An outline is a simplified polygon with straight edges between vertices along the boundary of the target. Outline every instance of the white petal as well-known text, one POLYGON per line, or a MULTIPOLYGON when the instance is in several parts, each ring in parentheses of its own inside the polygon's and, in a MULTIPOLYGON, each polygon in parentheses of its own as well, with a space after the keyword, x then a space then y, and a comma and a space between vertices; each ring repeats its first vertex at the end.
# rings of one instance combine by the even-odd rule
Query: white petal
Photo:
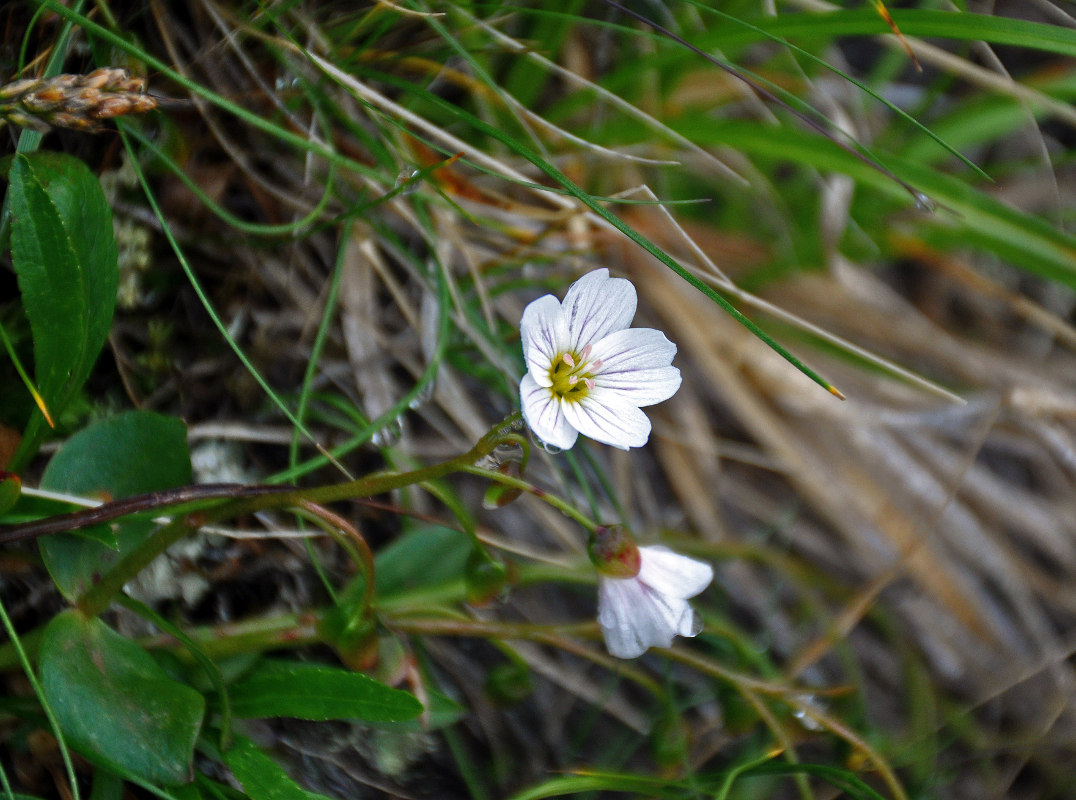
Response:
POLYGON ((686 600, 650 590, 646 587, 645 601, 636 609, 634 624, 636 635, 650 646, 669 647, 675 635, 683 630, 692 630, 694 623, 695 613, 686 600))
POLYGON ((600 391, 603 401, 608 402, 614 399, 638 407, 650 406, 668 399, 674 395, 681 385, 681 375, 676 367, 665 367, 660 369, 644 370, 611 376, 594 375, 594 387, 600 391))
POLYGON ((614 331, 592 345, 591 359, 600 359, 603 363, 602 371, 619 372, 665 367, 670 366, 678 348, 660 331, 648 328, 634 328, 614 331))
POLYGON ((574 429, 593 440, 623 449, 645 446, 651 431, 651 423, 644 413, 633 405, 615 397, 608 396, 596 388, 582 402, 563 402, 563 414, 574 429))
POLYGON ((693 597, 703 591, 713 581, 713 569, 710 564, 679 554, 662 545, 639 547, 641 559, 640 570, 637 579, 659 593, 683 599, 693 597))
POLYGON ((666 400, 676 393, 681 384, 679 369, 669 366, 677 348, 659 331, 648 329, 632 329, 614 333, 606 337, 592 349, 592 358, 601 360, 601 364, 594 374, 595 386, 637 407, 648 406, 666 400))
POLYGON ((528 370, 541 385, 552 385, 548 373, 553 360, 568 344, 568 328, 558 300, 552 295, 546 295, 529 303, 525 309, 520 325, 522 349, 528 370))
POLYGON ((531 430, 542 442, 564 450, 572 448, 579 434, 562 413, 562 409, 565 404, 553 396, 549 389, 539 386, 529 373, 522 378, 520 385, 521 408, 524 419, 531 430))
POLYGON ((634 579, 621 580, 605 578, 600 578, 599 583, 599 592, 598 619, 607 648, 612 655, 626 659, 638 657, 648 649, 649 645, 640 638, 636 631, 634 623, 635 610, 645 600, 641 585, 634 579))
POLYGON ((568 326, 571 347, 581 349, 588 344, 594 344, 612 332, 627 328, 635 314, 637 303, 636 290, 629 280, 608 277, 608 269, 602 268, 591 272, 576 281, 567 291, 562 306, 564 316, 568 326))
POLYGON ((621 579, 601 578, 599 582, 599 611, 598 618, 608 650, 612 655, 622 658, 635 658, 651 647, 669 647, 677 632, 694 630, 695 615, 685 600, 661 595, 643 584, 638 578, 621 579))

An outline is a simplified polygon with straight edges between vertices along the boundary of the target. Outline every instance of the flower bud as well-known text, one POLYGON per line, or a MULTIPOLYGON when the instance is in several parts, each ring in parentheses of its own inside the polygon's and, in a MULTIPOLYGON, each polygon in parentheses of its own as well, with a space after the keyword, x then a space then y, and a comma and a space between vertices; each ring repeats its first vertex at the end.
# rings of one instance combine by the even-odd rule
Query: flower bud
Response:
MULTIPOLYGON (((492 510, 503 507, 517 499, 522 493, 522 489, 494 482, 486 490, 483 500, 483 509, 492 510)), ((521 478, 521 466, 519 461, 507 461, 497 467, 498 472, 507 476, 521 478)))
POLYGON ((601 575, 619 579, 635 577, 640 572, 641 560, 639 550, 633 538, 624 526, 600 526, 590 535, 587 548, 590 560, 601 575))

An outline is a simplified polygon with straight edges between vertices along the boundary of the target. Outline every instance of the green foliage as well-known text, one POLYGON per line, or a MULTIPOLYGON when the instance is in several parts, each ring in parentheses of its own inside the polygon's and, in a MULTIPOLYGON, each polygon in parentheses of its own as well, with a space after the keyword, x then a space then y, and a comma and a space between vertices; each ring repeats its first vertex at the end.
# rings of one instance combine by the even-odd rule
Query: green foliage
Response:
MULTIPOLYGON (((151 412, 131 411, 98 422, 73 435, 50 461, 42 476, 40 487, 57 492, 106 499, 116 499, 190 483, 191 467, 186 441, 186 428, 179 420, 151 412)), ((115 526, 99 526, 72 533, 59 533, 43 538, 40 543, 43 560, 58 588, 68 599, 75 600, 87 591, 106 573, 141 544, 155 525, 152 520, 131 518, 115 526)))
POLYGON ((378 596, 388 598, 418 587, 429 587, 452 581, 462 582, 468 560, 472 551, 472 540, 460 531, 441 527, 419 526, 405 534, 379 552, 375 560, 376 574, 376 587, 378 596))
POLYGON ((224 756, 224 761, 251 800, 323 800, 324 796, 306 791, 293 781, 279 765, 247 739, 240 737, 224 756))
POLYGON ((173 681, 142 647, 112 631, 98 619, 87 619, 72 609, 58 614, 46 628, 40 645, 39 666, 42 687, 70 744, 88 758, 151 782, 182 783, 191 780, 195 742, 202 726, 205 703, 203 696, 187 685, 173 681))
MULTIPOLYGON (((962 67, 940 60, 915 77, 903 53, 848 67, 848 42, 892 33, 874 3, 816 14, 801 3, 724 2, 631 3, 656 25, 599 4, 403 3, 226 5, 218 42, 199 42, 199 72, 174 63, 165 5, 153 30, 118 5, 39 1, 91 47, 70 51, 51 41, 50 71, 87 54, 127 62, 215 124, 206 140, 185 105, 165 103, 159 119, 129 119, 77 153, 21 152, 6 160, 8 187, 1 236, 19 292, 0 309, 7 377, 0 406, 25 429, 9 467, 0 476, 0 525, 38 540, 41 561, 71 609, 9 630, 0 665, 41 675, 40 697, 12 697, 3 707, 29 731, 55 715, 60 742, 86 756, 97 800, 115 800, 134 786, 173 800, 321 800, 243 733, 249 719, 333 721, 444 743, 471 795, 533 798, 604 793, 729 800, 797 789, 804 798, 836 790, 859 800, 904 797, 901 778, 929 793, 950 738, 970 748, 983 737, 936 699, 931 673, 897 625, 878 637, 903 655, 912 704, 910 733, 873 728, 861 655, 835 632, 875 624, 864 600, 808 563, 775 521, 780 546, 735 545, 689 520, 722 490, 692 482, 697 461, 726 459, 723 415, 740 408, 740 422, 795 405, 788 397, 726 397, 715 374, 756 369, 754 351, 729 343, 681 370, 706 374, 707 388, 670 414, 690 419, 660 453, 611 458, 588 446, 520 473, 518 420, 497 421, 519 403, 519 310, 528 298, 563 289, 563 276, 607 257, 638 280, 647 314, 692 323, 697 312, 658 279, 669 269, 820 385, 840 394, 809 366, 816 359, 884 379, 909 372, 752 295, 785 279, 903 260, 907 240, 951 258, 973 257, 1061 294, 1076 290, 1071 208, 1016 207, 993 183, 1028 171, 1034 156, 1002 156, 1007 138, 1041 122, 1076 124, 1076 80, 1054 60, 1076 55, 1076 34, 1062 26, 956 11, 902 8, 892 14, 903 35, 942 41, 962 67), (706 634, 630 664, 613 660, 597 645, 592 574, 577 546, 596 525, 639 520, 651 538, 676 524, 698 558, 758 560, 776 579, 755 588, 772 600, 757 631, 739 623, 733 593, 703 599, 706 634), (115 193, 156 238, 153 256, 191 291, 132 313, 125 325, 182 325, 166 314, 211 320, 244 390, 189 397, 185 374, 141 411, 120 412, 131 362, 121 336, 115 350, 124 387, 89 397, 85 385, 112 329, 118 272, 110 202, 89 165, 109 171, 118 160, 134 177, 115 193), (332 535, 306 547, 322 585, 281 600, 302 607, 194 623, 183 603, 150 607, 120 593, 152 561, 196 529, 263 525, 332 535), (277 431, 250 462, 280 470, 258 486, 193 487, 185 422, 227 394, 234 429, 289 424, 288 453, 270 453, 277 431), (551 713, 570 720, 570 742, 542 741, 556 759, 528 789, 501 724, 537 742, 551 713), (1039 73, 1003 80, 962 55, 974 43, 1007 46, 1051 60, 1039 73), (284 340, 259 338, 256 319, 294 288, 298 297, 284 340), (70 435, 46 465, 34 460, 50 430, 28 396, 70 435), (730 241, 758 254, 724 273, 730 241), (834 110, 851 111, 866 147, 846 134, 834 110), (132 612, 153 635, 120 635, 132 612), (82 502, 105 502, 101 517, 77 510, 82 502), (512 594, 518 605, 484 605, 512 594)), ((219 563, 186 567, 212 579, 277 557, 291 578, 299 549, 229 541, 219 563)), ((766 484, 794 476, 790 435, 779 448, 743 456, 774 469, 735 513, 756 519, 766 484)), ((205 363, 179 335, 164 344, 205 363)), ((23 34, 26 49, 48 28, 38 20, 23 34)), ((1062 425, 1050 410, 1035 426, 1062 425)), ((76 800, 81 776, 67 764, 76 800)))
MULTIPOLYGON (((8 204, 11 212, 11 257, 33 337, 36 385, 53 419, 59 416, 86 380, 110 330, 118 280, 116 246, 112 230, 111 211, 98 182, 82 162, 69 156, 53 153, 16 155, 10 166, 8 204)), ((43 434, 44 418, 35 413, 11 465, 17 470, 33 453, 43 434)))
POLYGON ((265 660, 231 686, 229 691, 233 714, 238 718, 289 717, 311 720, 352 719, 370 722, 393 722, 412 719, 423 711, 422 704, 410 693, 388 687, 364 675, 346 670, 308 663, 265 660))

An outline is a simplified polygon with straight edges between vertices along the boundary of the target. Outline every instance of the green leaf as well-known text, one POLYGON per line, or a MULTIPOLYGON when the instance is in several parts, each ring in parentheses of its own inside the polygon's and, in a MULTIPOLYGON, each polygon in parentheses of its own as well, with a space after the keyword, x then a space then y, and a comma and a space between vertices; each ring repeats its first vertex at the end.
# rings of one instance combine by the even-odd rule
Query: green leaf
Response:
POLYGON ((241 718, 288 717, 310 720, 355 719, 372 722, 394 722, 414 718, 423 711, 422 704, 410 693, 387 686, 365 675, 338 668, 309 663, 268 660, 264 662, 230 688, 233 716, 241 718))
MULTIPOLYGON (((113 499, 184 485, 190 482, 191 470, 185 427, 180 420, 151 412, 129 411, 91 425, 70 438, 47 465, 40 487, 54 491, 113 499)), ((44 563, 65 598, 74 599, 89 589, 97 577, 107 572, 145 538, 154 525, 151 520, 135 519, 117 523, 113 528, 97 527, 90 534, 55 534, 42 538, 40 545, 44 563)))
POLYGON ((463 532, 438 526, 422 526, 407 533, 380 550, 375 559, 375 582, 378 598, 399 593, 418 586, 427 586, 463 578, 467 562, 473 547, 473 539, 463 532))
POLYGON ((83 754, 151 782, 180 783, 191 780, 194 743, 201 728, 205 704, 203 696, 188 686, 172 680, 142 648, 111 630, 98 619, 88 619, 71 609, 56 616, 45 629, 40 647, 39 664, 42 688, 69 743, 83 754))
MULTIPOLYGON (((82 162, 60 153, 39 153, 14 156, 9 175, 9 205, 12 210, 11 255, 34 345, 36 385, 53 418, 57 417, 86 380, 111 328, 118 280, 117 249, 113 234, 111 210, 96 178, 82 162)), ((35 412, 12 463, 17 467, 35 451, 44 432, 44 418, 35 412)))
POLYGON ((258 748, 248 739, 239 737, 233 746, 224 755, 224 761, 251 800, 324 800, 324 796, 306 790, 293 781, 274 760, 258 748))

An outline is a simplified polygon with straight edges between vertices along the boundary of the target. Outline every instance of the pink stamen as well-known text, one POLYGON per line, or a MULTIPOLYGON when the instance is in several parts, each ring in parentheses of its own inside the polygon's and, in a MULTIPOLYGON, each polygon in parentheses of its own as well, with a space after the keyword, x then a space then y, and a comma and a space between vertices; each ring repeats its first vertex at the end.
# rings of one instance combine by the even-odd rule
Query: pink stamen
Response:
POLYGON ((573 374, 568 377, 568 381, 569 385, 574 386, 578 381, 578 376, 577 376, 573 374))
POLYGON ((592 347, 590 344, 586 344, 581 353, 581 357, 584 361, 587 360, 591 351, 592 347))
POLYGON ((575 366, 575 362, 570 353, 565 353, 562 355, 562 359, 569 367, 574 368, 575 366))
POLYGON ((599 370, 603 366, 603 362, 600 358, 592 363, 591 369, 595 371, 599 370))
POLYGON ((593 379, 587 378, 583 380, 588 390, 594 390, 594 383, 593 379))

